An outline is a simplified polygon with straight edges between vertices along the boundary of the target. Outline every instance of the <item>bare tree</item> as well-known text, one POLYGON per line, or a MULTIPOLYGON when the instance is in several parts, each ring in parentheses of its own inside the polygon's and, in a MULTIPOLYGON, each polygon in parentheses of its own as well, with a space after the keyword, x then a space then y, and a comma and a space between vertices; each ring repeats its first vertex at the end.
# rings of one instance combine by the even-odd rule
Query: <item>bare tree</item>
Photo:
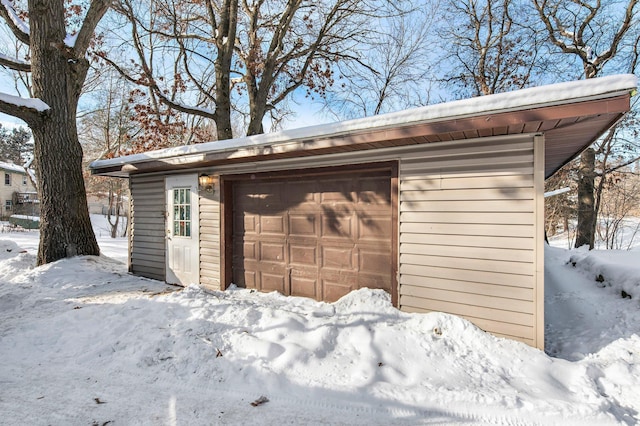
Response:
POLYGON ((149 90, 149 96, 175 110, 207 118, 215 122, 218 140, 233 137, 232 117, 235 109, 247 117, 246 135, 263 132, 263 120, 270 115, 276 116, 293 92, 303 88, 321 95, 334 82, 333 69, 336 61, 359 60, 353 52, 360 41, 365 40, 370 29, 364 23, 380 9, 374 0, 237 0, 185 2, 174 0, 156 0, 143 2, 121 1, 117 10, 129 23, 133 45, 133 66, 128 66, 113 59, 106 53, 102 56, 129 80, 149 90))
MULTIPOLYGON (((605 66, 614 62, 622 57, 631 63, 622 67, 634 69, 637 62, 638 34, 631 31, 637 18, 638 8, 638 0, 626 0, 622 2, 602 2, 598 0, 532 0, 547 33, 549 42, 563 54, 578 60, 583 78, 593 78, 602 74, 605 66)), ((589 248, 594 248, 598 211, 608 168, 608 161, 615 152, 617 143, 617 129, 614 128, 603 138, 593 146, 588 148, 581 154, 578 181, 578 221, 575 247, 589 244, 589 248), (597 158, 599 158, 601 173, 596 172, 597 158), (596 186, 596 179, 599 176, 601 180, 596 186)))
POLYGON ((539 54, 541 43, 536 34, 528 29, 527 15, 523 10, 522 2, 511 0, 466 0, 462 1, 450 1, 447 6, 446 17, 443 21, 442 38, 445 43, 444 61, 442 65, 444 75, 443 80, 447 85, 457 88, 460 96, 479 96, 523 88, 531 83, 535 69, 541 66, 542 59, 539 54))
POLYGON ((568 168, 563 168, 545 181, 545 192, 550 192, 566 188, 570 188, 570 192, 561 193, 545 199, 545 235, 552 238, 557 232, 560 227, 561 232, 570 233, 571 229, 570 222, 571 218, 575 216, 575 197, 571 194, 575 194, 576 184, 574 173, 574 169, 568 168))
POLYGON ((607 249, 629 249, 633 244, 633 240, 639 236, 640 224, 636 221, 631 220, 632 216, 636 217, 640 211, 640 175, 632 168, 624 166, 613 172, 608 173, 605 179, 601 179, 608 190, 602 192, 602 196, 600 210, 602 218, 597 229, 600 240, 604 242, 607 249))
MULTIPOLYGON (((131 89, 122 79, 112 73, 106 72, 101 75, 102 81, 101 89, 92 93, 96 108, 85 113, 79 120, 79 125, 82 131, 80 139, 85 155, 85 160, 89 161, 105 157, 113 157, 125 152, 129 152, 141 132, 140 126, 132 119, 135 114, 129 107, 128 94, 131 89)), ((104 213, 110 226, 110 233, 112 238, 119 236, 119 230, 127 228, 126 222, 123 227, 120 220, 124 217, 128 221, 128 209, 125 203, 128 196, 127 182, 122 179, 87 175, 85 179, 87 184, 87 193, 99 199, 106 198, 107 207, 104 213)))
POLYGON ((27 10, 17 11, 10 2, 3 1, 0 7, 0 16, 17 41, 29 47, 28 61, 17 58, 1 57, 0 62, 3 66, 19 72, 31 72, 33 100, 3 96, 0 102, 0 111, 18 117, 27 123, 33 132, 35 162, 38 184, 38 193, 41 205, 40 240, 37 263, 43 264, 74 255, 97 255, 99 250, 89 218, 84 181, 82 174, 82 150, 78 140, 76 124, 76 110, 89 65, 86 55, 91 43, 96 26, 111 5, 109 0, 91 0, 85 9, 65 10, 67 3, 63 0, 29 0, 27 10))
POLYGON ((348 61, 337 64, 338 84, 331 88, 326 103, 329 110, 339 118, 352 118, 375 115, 396 110, 427 104, 429 100, 429 90, 432 79, 430 40, 434 29, 433 23, 438 15, 438 1, 431 1, 417 9, 402 11, 372 21, 375 28, 384 28, 384 31, 371 31, 367 44, 360 46, 358 61, 348 61))

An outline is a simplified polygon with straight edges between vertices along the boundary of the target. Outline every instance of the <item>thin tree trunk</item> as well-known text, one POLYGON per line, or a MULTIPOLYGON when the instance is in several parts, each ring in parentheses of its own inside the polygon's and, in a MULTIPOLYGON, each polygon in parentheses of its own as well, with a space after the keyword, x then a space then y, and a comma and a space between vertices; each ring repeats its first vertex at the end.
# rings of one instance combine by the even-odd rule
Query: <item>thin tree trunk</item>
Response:
POLYGON ((582 152, 580 159, 580 163, 578 189, 578 220, 575 247, 580 247, 584 245, 589 245, 589 249, 593 249, 595 240, 594 232, 595 212, 594 186, 595 180, 595 150, 592 148, 588 148, 582 152))

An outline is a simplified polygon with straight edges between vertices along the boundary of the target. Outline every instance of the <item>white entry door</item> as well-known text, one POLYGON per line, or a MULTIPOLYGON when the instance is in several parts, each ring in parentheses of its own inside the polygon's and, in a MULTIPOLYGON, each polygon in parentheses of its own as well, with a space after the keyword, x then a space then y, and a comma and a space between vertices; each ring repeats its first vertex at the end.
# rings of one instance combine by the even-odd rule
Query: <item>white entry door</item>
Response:
POLYGON ((167 200, 166 245, 166 281, 175 284, 186 285, 199 282, 199 225, 198 220, 199 216, 198 209, 198 178, 196 173, 165 178, 165 184, 167 200))

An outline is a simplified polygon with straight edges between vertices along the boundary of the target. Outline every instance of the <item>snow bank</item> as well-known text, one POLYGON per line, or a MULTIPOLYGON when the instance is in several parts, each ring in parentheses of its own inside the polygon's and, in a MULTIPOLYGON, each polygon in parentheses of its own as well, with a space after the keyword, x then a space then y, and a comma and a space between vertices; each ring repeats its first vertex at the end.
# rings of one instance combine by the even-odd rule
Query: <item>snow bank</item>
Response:
POLYGON ((581 271, 588 277, 592 279, 596 286, 608 288, 619 297, 640 300, 640 251, 602 250, 593 250, 591 251, 581 250, 576 252, 570 257, 569 261, 573 266, 581 271))
MULTIPOLYGON (((181 289, 127 274, 125 265, 106 257, 78 257, 34 268, 34 249, 23 250, 13 241, 0 240, 0 356, 4 360, 0 373, 0 411, 6 424, 252 424, 444 424, 610 424, 637 422, 640 403, 637 398, 640 373, 640 341, 631 324, 607 342, 602 338, 596 351, 588 352, 590 337, 584 334, 583 356, 577 361, 551 357, 524 344, 491 336, 461 318, 441 313, 409 314, 394 309, 386 292, 364 289, 351 293, 334 304, 234 288, 224 292, 208 292, 196 286, 181 289), (263 396, 269 401, 254 408, 249 404, 263 396)), ((552 248, 547 262, 558 278, 588 288, 589 281, 567 262, 568 252, 552 248)), ((549 323, 549 331, 564 343, 560 356, 577 351, 562 323, 549 323)), ((610 316, 618 315, 630 302, 591 286, 598 298, 610 300, 610 316)), ((548 309, 566 312, 567 290, 549 292, 554 301, 548 309)))

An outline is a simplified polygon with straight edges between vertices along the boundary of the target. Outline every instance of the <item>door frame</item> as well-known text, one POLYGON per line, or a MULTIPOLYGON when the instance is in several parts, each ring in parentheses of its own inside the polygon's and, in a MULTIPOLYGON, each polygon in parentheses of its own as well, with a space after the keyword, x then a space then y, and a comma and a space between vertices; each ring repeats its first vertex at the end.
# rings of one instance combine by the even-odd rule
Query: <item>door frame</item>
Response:
POLYGON ((221 197, 220 202, 220 216, 221 220, 220 229, 221 234, 220 243, 221 262, 220 281, 221 289, 225 290, 231 285, 232 277, 233 247, 233 183, 238 181, 279 179, 288 178, 318 176, 328 176, 337 174, 346 175, 350 173, 384 171, 390 172, 392 224, 391 255, 392 264, 391 279, 391 297, 393 306, 397 307, 399 300, 399 279, 398 275, 399 265, 399 222, 399 182, 398 177, 399 161, 385 161, 375 163, 353 164, 305 169, 297 169, 225 175, 220 176, 221 197))
POLYGON ((165 281, 172 284, 187 285, 192 282, 199 283, 200 271, 200 266, 199 257, 200 252, 199 223, 199 207, 198 174, 182 174, 180 175, 170 175, 165 177, 165 196, 166 204, 165 227, 165 281), (192 272, 191 271, 189 282, 184 282, 176 275, 171 267, 172 263, 172 257, 171 242, 175 237, 173 234, 173 189, 189 188, 191 193, 190 198, 190 230, 191 248, 195 251, 195 255, 189 259, 192 272))

